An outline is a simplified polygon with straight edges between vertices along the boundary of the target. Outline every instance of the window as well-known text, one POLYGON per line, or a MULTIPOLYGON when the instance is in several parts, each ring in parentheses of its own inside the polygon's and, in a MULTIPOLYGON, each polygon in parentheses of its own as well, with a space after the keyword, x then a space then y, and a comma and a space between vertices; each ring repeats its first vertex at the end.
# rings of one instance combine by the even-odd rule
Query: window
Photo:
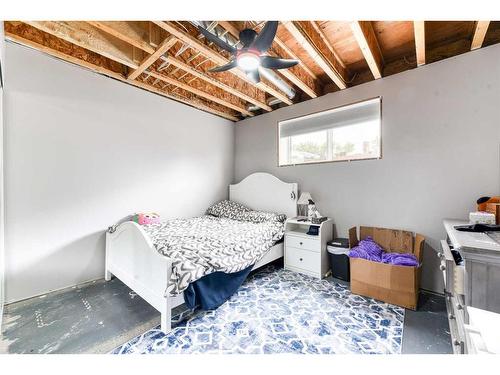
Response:
POLYGON ((354 160, 381 158, 381 97, 297 118, 278 122, 279 150, 279 166, 324 162, 354 160))

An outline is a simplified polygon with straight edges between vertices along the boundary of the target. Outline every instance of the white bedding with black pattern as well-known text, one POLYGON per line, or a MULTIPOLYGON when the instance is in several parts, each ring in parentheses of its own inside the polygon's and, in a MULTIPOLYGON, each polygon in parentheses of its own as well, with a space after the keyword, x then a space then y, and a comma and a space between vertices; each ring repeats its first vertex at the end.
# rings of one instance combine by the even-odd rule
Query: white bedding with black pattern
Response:
MULTIPOLYGON (((162 254, 172 259, 172 274, 167 286, 166 294, 172 296, 180 293, 186 289, 191 282, 195 281, 208 274, 218 271, 229 273, 240 271, 254 264, 261 259, 276 242, 283 237, 284 225, 282 220, 261 220, 266 213, 257 214, 258 218, 253 217, 250 221, 232 219, 225 217, 217 217, 209 215, 185 219, 173 219, 154 224, 143 226, 144 230, 148 233, 156 249, 162 254)), ((245 217, 249 214, 245 213, 245 217)))

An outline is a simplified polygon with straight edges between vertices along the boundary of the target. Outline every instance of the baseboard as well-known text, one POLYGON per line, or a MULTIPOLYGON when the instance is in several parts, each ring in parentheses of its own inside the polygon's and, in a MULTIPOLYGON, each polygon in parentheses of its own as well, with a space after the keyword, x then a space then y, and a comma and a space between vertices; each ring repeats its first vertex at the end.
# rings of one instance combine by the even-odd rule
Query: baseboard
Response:
POLYGON ((94 283, 100 280, 104 280, 104 276, 97 278, 86 281, 76 284, 59 288, 47 291, 47 292, 42 293, 23 298, 22 299, 7 301, 5 302, 5 306, 7 306, 15 303, 19 303, 33 298, 37 298, 41 297, 50 293, 54 293, 63 292, 74 288, 81 287, 82 287, 88 284, 94 283))
POLYGON ((430 294, 431 294, 444 297, 444 293, 442 293, 426 289, 421 288, 420 291, 423 292, 430 294))

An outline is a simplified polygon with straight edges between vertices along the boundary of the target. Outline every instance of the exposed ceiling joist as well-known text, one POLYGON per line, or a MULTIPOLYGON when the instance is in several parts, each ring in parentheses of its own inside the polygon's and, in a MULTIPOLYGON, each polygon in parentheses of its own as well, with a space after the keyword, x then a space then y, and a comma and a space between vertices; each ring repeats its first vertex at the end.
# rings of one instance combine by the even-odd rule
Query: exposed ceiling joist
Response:
POLYGON ((151 85, 140 81, 131 81, 133 85, 140 87, 166 97, 186 104, 202 110, 208 112, 235 122, 239 120, 237 117, 222 111, 220 111, 202 104, 200 103, 195 103, 189 100, 178 95, 169 93, 158 89, 151 85))
POLYGON ((372 25, 370 21, 355 21, 351 23, 351 29, 367 63, 375 79, 382 78, 383 59, 381 51, 372 25))
MULTIPOLYGON (((318 95, 314 88, 314 81, 308 76, 301 78, 298 71, 299 67, 292 67, 294 68, 279 70, 278 72, 288 79, 308 95, 312 98, 316 98, 318 95)), ((219 25, 226 30, 237 39, 239 36, 239 31, 231 22, 225 21, 219 21, 219 25)), ((270 49, 275 50, 276 48, 276 42, 278 38, 275 36, 272 48, 270 49)), ((280 53, 275 53, 270 55, 279 56, 284 58, 288 57, 280 53)))
POLYGON ((141 27, 141 23, 129 21, 86 21, 95 27, 128 43, 144 51, 149 54, 155 53, 155 49, 149 42, 149 30, 141 27))
POLYGON ((470 49, 473 50, 480 48, 481 48, 485 38, 490 22, 491 21, 477 21, 475 26, 474 33, 470 49))
POLYGON ((222 89, 234 95, 259 107, 270 111, 273 109, 265 103, 254 98, 223 83, 214 78, 203 73, 195 69, 191 66, 171 56, 164 56, 163 59, 166 62, 206 82, 222 89))
POLYGON ((128 75, 128 79, 134 80, 143 72, 147 69, 156 61, 170 49, 177 41, 176 37, 170 36, 164 40, 152 54, 144 59, 139 66, 128 75))
POLYGON ((413 21, 414 29, 414 33, 416 53, 417 66, 425 65, 426 61, 426 53, 425 30, 425 21, 413 21))
POLYGON ((134 60, 134 56, 133 47, 129 44, 85 22, 73 21, 27 21, 26 23, 33 27, 64 40, 109 58, 134 69, 138 67, 134 60))
POLYGON ((315 21, 311 21, 310 24, 319 36, 323 41, 324 44, 333 55, 336 61, 345 69, 346 67, 345 63, 342 60, 339 55, 335 50, 330 42, 330 41, 319 24, 315 21))
POLYGON ((277 45, 287 53, 290 57, 291 58, 298 60, 301 68, 314 80, 318 78, 314 72, 309 68, 297 54, 289 48, 287 44, 280 39, 280 38, 276 37, 274 41, 277 45))
MULTIPOLYGON (((89 55, 83 48, 80 52, 77 48, 67 49, 76 56, 67 53, 61 52, 56 49, 37 42, 19 35, 10 31, 9 25, 7 25, 5 32, 6 37, 11 40, 36 49, 53 56, 74 64, 87 68, 98 73, 102 74, 147 90, 163 96, 189 105, 204 111, 223 117, 232 121, 239 121, 237 117, 229 113, 213 108, 208 105, 185 98, 180 95, 173 94, 159 89, 149 84, 138 81, 131 81, 124 77, 121 73, 83 59, 79 56, 89 55)), ((57 45, 57 37, 55 41, 51 41, 51 45, 57 45)), ((47 42, 47 37, 43 37, 43 42, 47 42)))
POLYGON ((220 104, 248 116, 254 116, 254 114, 246 109, 244 106, 234 104, 215 95, 206 92, 174 79, 162 74, 157 73, 150 70, 147 74, 166 83, 180 88, 184 90, 192 93, 196 95, 220 104))
POLYGON ((344 89, 347 87, 348 73, 343 65, 332 52, 329 46, 325 42, 320 34, 315 29, 311 22, 307 21, 289 21, 282 23, 286 28, 299 43, 307 52, 311 57, 325 72, 340 89, 344 89))
MULTIPOLYGON (((219 65, 227 64, 230 61, 224 57, 219 53, 207 46, 185 31, 179 29, 176 25, 171 22, 159 21, 153 21, 159 26, 183 42, 189 45, 211 60, 219 65)), ((254 86, 262 90, 279 99, 283 102, 290 105, 293 103, 287 96, 270 86, 267 82, 262 81, 254 86)), ((251 80, 246 76, 244 72, 238 69, 233 69, 229 71, 239 78, 253 84, 251 80)))
POLYGON ((117 72, 110 69, 106 67, 101 66, 65 53, 58 51, 49 46, 44 45, 23 37, 6 29, 5 34, 6 39, 30 47, 47 54, 64 60, 73 64, 77 65, 82 66, 91 70, 98 73, 107 75, 114 78, 122 80, 120 79, 124 78, 117 72))

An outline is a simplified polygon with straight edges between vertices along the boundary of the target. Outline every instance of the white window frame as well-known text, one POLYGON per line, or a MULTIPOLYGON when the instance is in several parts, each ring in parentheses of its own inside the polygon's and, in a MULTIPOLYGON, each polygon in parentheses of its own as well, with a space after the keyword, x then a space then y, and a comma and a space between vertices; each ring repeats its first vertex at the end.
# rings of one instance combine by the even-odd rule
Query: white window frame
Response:
MULTIPOLYGON (((354 102, 320 111, 315 112, 304 115, 286 119, 287 120, 281 120, 277 122, 277 167, 286 167, 300 165, 317 164, 343 162, 360 161, 383 159, 382 158, 382 99, 381 95, 376 97, 373 97, 354 102), (379 146, 379 156, 377 157, 350 158, 333 160, 333 129, 327 129, 327 156, 328 160, 318 161, 312 161, 296 163, 280 164, 280 122, 291 120, 313 115, 318 115, 338 109, 373 100, 375 99, 379 99, 380 108, 379 135, 380 133, 379 146)), ((288 137, 286 153, 289 156, 292 150, 292 146, 291 137, 288 137)))

